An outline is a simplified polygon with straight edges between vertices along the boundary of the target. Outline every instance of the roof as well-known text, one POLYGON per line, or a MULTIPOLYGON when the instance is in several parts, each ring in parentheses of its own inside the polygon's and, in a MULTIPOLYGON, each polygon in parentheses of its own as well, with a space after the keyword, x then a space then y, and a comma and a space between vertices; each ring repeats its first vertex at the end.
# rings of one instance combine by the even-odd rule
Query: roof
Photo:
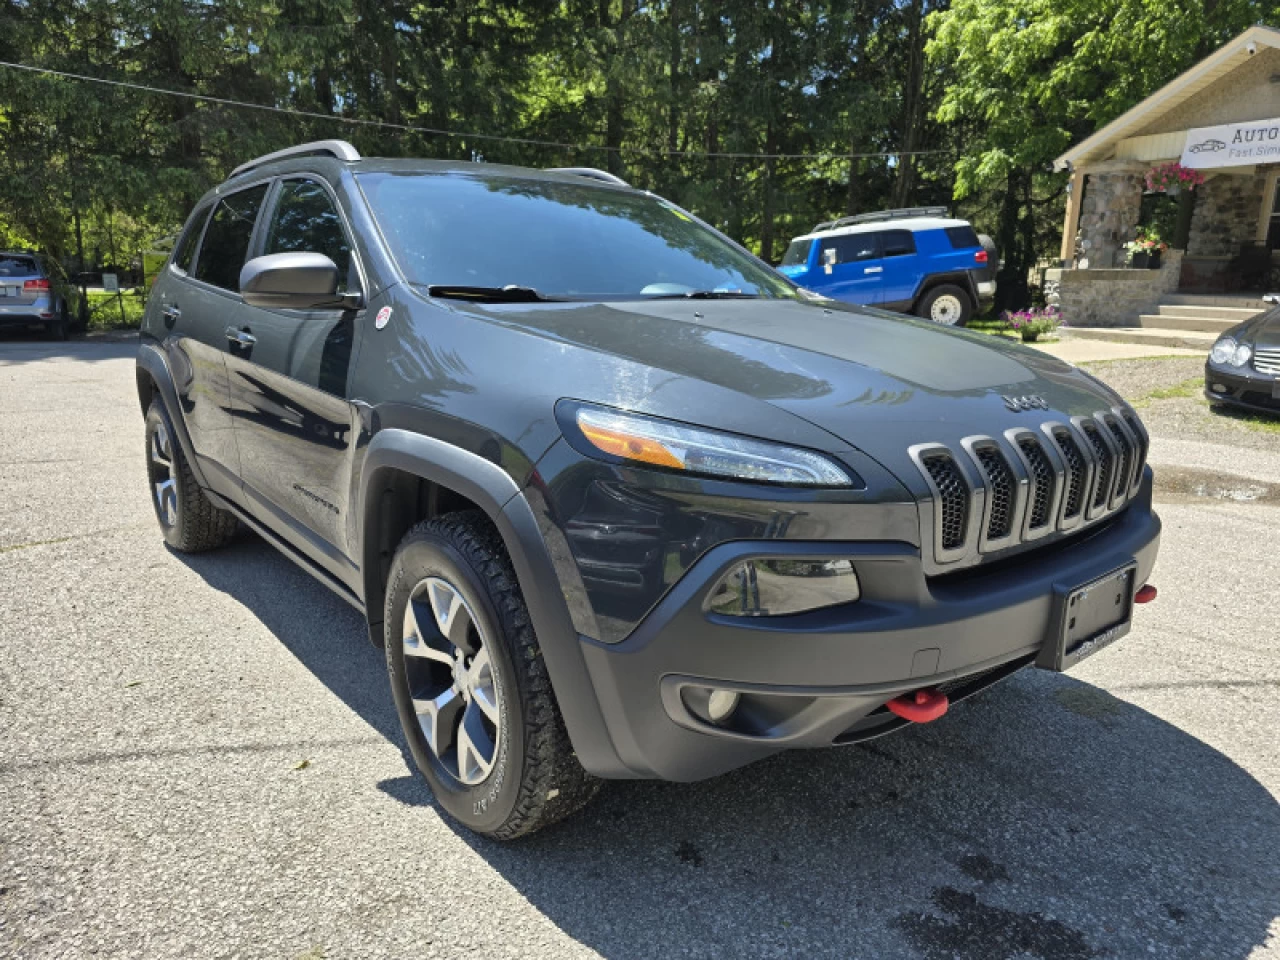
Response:
POLYGON ((917 217, 878 221, 821 231, 814 231, 794 238, 793 241, 875 232, 893 229, 926 230, 971 226, 968 221, 959 219, 935 217, 917 217))
POLYGON ((1252 57, 1249 46, 1280 49, 1280 29, 1263 26, 1254 26, 1243 32, 1132 108, 1053 161, 1055 169, 1060 170, 1092 160, 1106 159, 1110 149, 1119 141, 1138 132, 1193 97, 1252 57))

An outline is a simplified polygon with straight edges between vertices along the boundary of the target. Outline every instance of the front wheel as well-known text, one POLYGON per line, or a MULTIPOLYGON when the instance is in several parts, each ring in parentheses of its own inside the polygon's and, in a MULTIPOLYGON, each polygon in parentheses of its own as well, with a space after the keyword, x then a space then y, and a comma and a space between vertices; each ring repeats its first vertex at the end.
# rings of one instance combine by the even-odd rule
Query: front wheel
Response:
POLYGON ((968 295, 959 287, 947 283, 929 290, 918 304, 916 311, 918 315, 943 325, 962 326, 967 323, 972 314, 972 303, 968 295))
POLYGON ((385 649, 393 696, 412 757, 444 809, 467 828, 502 840, 529 834, 579 809, 595 794, 599 782, 585 773, 573 754, 520 589, 500 536, 483 514, 469 510, 418 524, 402 541, 393 560, 385 611, 385 649))

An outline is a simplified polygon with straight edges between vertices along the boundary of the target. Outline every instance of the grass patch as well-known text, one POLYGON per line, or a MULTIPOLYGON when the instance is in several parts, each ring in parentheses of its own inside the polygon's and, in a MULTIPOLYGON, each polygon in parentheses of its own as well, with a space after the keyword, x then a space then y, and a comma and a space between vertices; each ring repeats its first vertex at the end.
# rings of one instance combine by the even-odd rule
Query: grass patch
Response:
POLYGON ((1158 355, 1156 356, 1145 356, 1130 358, 1112 358, 1082 361, 1078 366, 1090 367, 1120 364, 1133 364, 1137 362, 1156 361, 1174 361, 1194 359, 1194 357, 1179 355, 1158 355))
POLYGON ((1217 415, 1236 421, 1245 427, 1260 432, 1271 434, 1280 435, 1280 418, 1274 418, 1245 411, 1222 407, 1213 408, 1217 415))
POLYGON ((89 320, 88 325, 89 329, 105 330, 110 329, 137 329, 141 324, 146 302, 140 291, 136 289, 131 291, 123 291, 117 303, 117 295, 97 292, 88 293, 89 320), (120 313, 123 304, 123 319, 120 313))
POLYGON ((1188 379, 1175 385, 1153 389, 1143 396, 1139 401, 1150 401, 1170 399, 1195 397, 1202 392, 1204 384, 1203 377, 1197 377, 1188 379))

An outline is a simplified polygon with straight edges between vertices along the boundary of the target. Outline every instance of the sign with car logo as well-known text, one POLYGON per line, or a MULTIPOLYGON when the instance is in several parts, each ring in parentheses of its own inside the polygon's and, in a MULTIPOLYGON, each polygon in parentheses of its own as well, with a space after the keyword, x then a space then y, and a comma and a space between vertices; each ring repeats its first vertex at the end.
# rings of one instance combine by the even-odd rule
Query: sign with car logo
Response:
POLYGON ((1007 408, 1015 412, 1029 411, 1035 409, 1048 410, 1049 406, 1043 398, 1036 395, 1017 396, 1001 395, 1007 408))
POLYGON ((1203 169, 1248 165, 1280 161, 1280 118, 1268 120, 1229 124, 1188 130, 1180 163, 1185 167, 1203 169))

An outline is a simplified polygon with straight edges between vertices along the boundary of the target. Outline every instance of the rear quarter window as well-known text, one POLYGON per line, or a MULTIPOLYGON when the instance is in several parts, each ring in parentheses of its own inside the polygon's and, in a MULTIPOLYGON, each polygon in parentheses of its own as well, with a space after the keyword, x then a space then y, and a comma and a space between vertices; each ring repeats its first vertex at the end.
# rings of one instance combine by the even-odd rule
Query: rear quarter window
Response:
POLYGON ((9 277, 39 276, 41 273, 34 258, 26 256, 0 255, 0 276, 9 277))
POLYGON ((953 249, 964 249, 977 247, 981 245, 975 231, 970 225, 946 228, 945 233, 953 249))

